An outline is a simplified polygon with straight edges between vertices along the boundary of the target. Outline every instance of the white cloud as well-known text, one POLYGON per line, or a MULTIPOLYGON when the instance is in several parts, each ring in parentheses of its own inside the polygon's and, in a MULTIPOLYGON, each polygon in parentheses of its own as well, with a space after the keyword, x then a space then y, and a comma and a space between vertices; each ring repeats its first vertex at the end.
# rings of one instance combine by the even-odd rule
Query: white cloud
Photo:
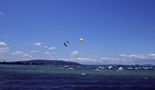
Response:
POLYGON ((16 52, 12 52, 11 55, 23 55, 25 53, 21 51, 14 51, 16 52))
POLYGON ((49 47, 49 50, 55 50, 57 48, 55 47, 49 47))
POLYGON ((73 54, 73 56, 76 55, 74 56, 78 55, 78 57, 70 57, 69 60, 77 62, 84 64, 123 64, 127 65, 138 64, 154 64, 155 66, 155 54, 121 54, 120 57, 114 57, 116 58, 110 57, 103 57, 95 56, 97 57, 87 56, 83 57, 79 56, 77 51, 75 51, 70 54, 73 54))
POLYGON ((75 57, 69 58, 70 61, 77 62, 83 64, 88 64, 86 65, 93 64, 103 64, 103 60, 100 59, 100 57, 88 57, 84 56, 86 57, 82 57, 78 56, 80 57, 75 57))
POLYGON ((40 48, 44 48, 44 44, 40 42, 37 42, 32 45, 35 47, 40 48))
POLYGON ((10 51, 8 47, 4 47, 6 48, 0 48, 0 55, 8 54, 10 51))
POLYGON ((70 53, 71 57, 78 57, 80 55, 79 51, 74 51, 70 53))
POLYGON ((31 58, 32 56, 32 55, 25 53, 21 56, 28 58, 31 58))
POLYGON ((11 55, 21 57, 28 58, 33 56, 29 54, 22 51, 14 51, 16 52, 12 52, 11 55))
POLYGON ((129 55, 123 54, 118 55, 121 57, 127 57, 129 55))
POLYGON ((155 59, 155 54, 151 53, 153 54, 133 54, 127 55, 123 54, 125 55, 120 55, 120 57, 123 57, 129 59, 155 59))
POLYGON ((127 55, 123 54, 125 55, 120 55, 120 59, 121 63, 126 64, 155 64, 155 54, 131 54, 127 55))
POLYGON ((46 55, 50 55, 51 53, 47 51, 45 53, 46 55))
POLYGON ((153 54, 148 54, 148 58, 149 57, 153 59, 155 59, 155 54, 151 53, 153 54))
POLYGON ((40 51, 36 50, 31 50, 30 53, 38 53, 40 51))
POLYGON ((135 54, 131 54, 130 56, 129 54, 129 58, 140 59, 145 59, 146 57, 146 56, 142 54, 140 55, 135 54))
POLYGON ((8 45, 4 42, 0 42, 0 48, 8 47, 6 46, 8 45))
POLYGON ((9 48, 5 42, 0 42, 0 55, 8 54, 10 52, 9 48))
POLYGON ((120 56, 116 57, 108 57, 92 56, 86 56, 86 54, 83 54, 82 56, 82 52, 77 51, 77 50, 70 53, 70 56, 67 56, 70 58, 63 58, 59 56, 58 56, 51 50, 55 50, 57 48, 55 47, 49 47, 47 46, 43 43, 37 42, 32 45, 36 47, 37 47, 28 52, 28 53, 24 51, 17 51, 11 52, 6 42, 2 42, 1 40, 0 45, 0 54, 2 58, 11 59, 11 57, 14 61, 14 59, 18 60, 22 60, 35 58, 46 59, 56 59, 78 62, 84 64, 154 64, 155 66, 155 53, 145 54, 121 54, 120 56), (37 49, 37 48, 41 48, 42 49, 37 49))
POLYGON ((39 48, 51 50, 55 50, 57 48, 55 47, 50 47, 45 44, 40 42, 35 42, 37 43, 33 43, 33 46, 37 48, 39 48))

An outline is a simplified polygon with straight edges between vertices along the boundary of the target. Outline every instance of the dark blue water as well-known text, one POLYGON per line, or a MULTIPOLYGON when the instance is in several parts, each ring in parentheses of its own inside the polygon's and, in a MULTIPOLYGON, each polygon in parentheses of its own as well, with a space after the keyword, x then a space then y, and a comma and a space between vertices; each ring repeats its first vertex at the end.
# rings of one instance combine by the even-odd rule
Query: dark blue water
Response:
MULTIPOLYGON (((66 73, 38 73, 24 72, 10 71, 12 70, 7 71, 4 67, 2 68, 1 66, 0 73, 0 90, 155 90, 155 76, 147 76, 147 79, 145 75, 113 75, 115 74, 111 75, 90 74, 84 76, 79 74, 74 74, 70 73, 64 74, 66 73)), ((21 66, 20 69, 22 68, 21 66)))

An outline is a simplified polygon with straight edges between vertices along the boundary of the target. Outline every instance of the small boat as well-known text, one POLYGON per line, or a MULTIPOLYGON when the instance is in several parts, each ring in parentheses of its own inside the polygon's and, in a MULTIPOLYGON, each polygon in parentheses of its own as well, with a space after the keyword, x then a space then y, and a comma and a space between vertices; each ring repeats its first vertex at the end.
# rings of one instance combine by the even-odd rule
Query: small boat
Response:
POLYGON ((85 76, 87 74, 85 73, 81 73, 81 75, 85 76))

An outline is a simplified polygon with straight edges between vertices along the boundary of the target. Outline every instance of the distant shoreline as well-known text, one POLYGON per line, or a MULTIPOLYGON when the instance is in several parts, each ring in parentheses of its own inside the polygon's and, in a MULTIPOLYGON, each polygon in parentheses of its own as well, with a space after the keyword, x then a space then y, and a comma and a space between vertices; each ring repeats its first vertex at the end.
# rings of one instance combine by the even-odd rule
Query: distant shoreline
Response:
POLYGON ((36 59, 38 60, 34 60, 20 61, 2 61, 1 60, 0 65, 78 65, 93 66, 155 66, 155 65, 149 64, 135 64, 131 65, 119 64, 108 64, 96 65, 82 64, 75 62, 70 61, 56 60, 46 60, 36 59))
POLYGON ((6 65, 81 65, 81 64, 74 62, 69 61, 55 60, 29 60, 25 61, 14 61, 10 62, 4 61, 0 62, 0 65, 3 65, 1 64, 6 65))

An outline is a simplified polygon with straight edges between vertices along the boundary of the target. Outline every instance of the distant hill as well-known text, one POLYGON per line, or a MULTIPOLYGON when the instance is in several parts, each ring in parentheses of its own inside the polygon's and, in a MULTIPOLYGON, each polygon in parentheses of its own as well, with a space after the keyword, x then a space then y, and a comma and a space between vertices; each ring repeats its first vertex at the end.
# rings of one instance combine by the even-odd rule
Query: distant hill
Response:
POLYGON ((0 64, 5 64, 18 65, 81 65, 81 64, 74 62, 69 61, 55 60, 29 60, 27 61, 19 61, 5 62, 7 61, 0 62, 0 64))

